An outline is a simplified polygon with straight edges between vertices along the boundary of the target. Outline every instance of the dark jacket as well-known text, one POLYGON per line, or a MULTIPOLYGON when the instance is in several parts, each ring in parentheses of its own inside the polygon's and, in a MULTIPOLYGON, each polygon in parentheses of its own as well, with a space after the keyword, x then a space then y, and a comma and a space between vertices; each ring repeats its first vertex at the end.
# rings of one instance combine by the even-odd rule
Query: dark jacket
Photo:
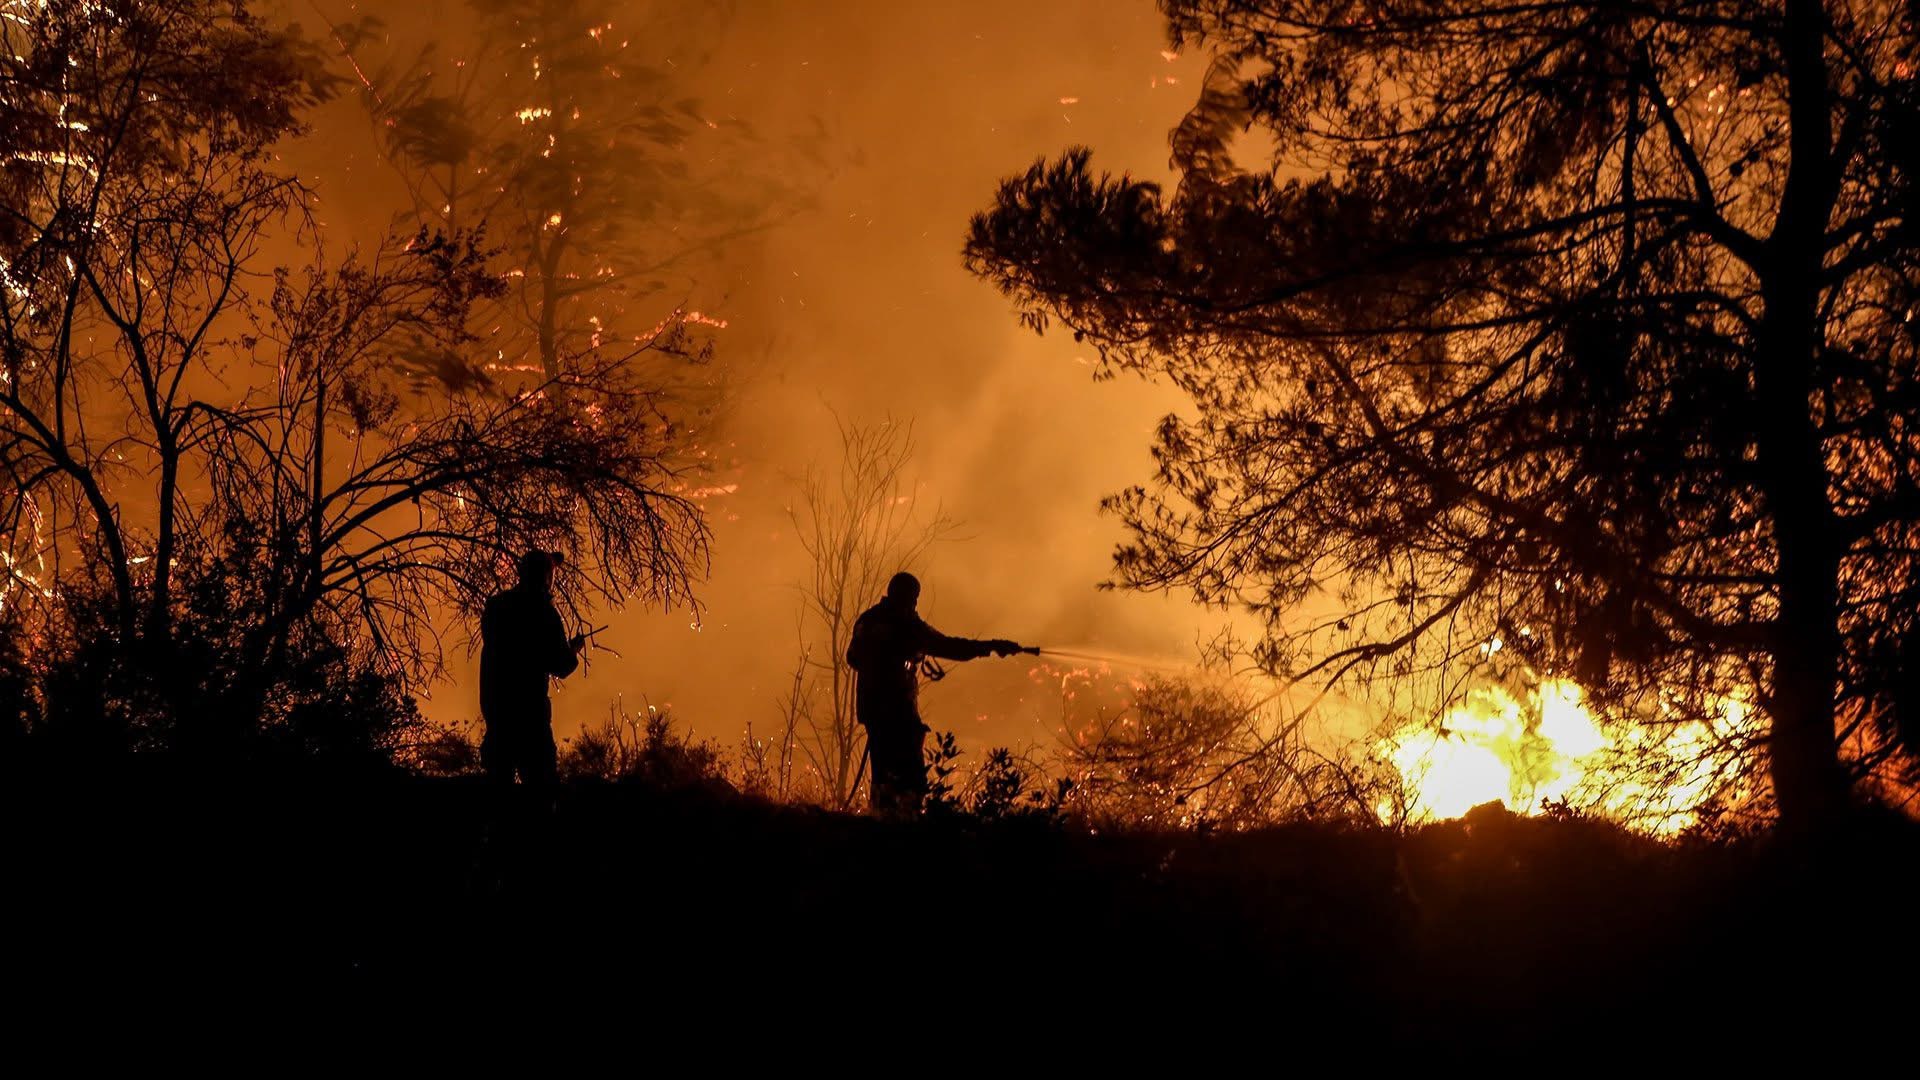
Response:
POLYGON ((548 716, 548 677, 566 677, 578 667, 578 657, 565 632, 561 618, 547 593, 517 586, 490 598, 481 619, 480 697, 483 715, 490 725, 537 714, 543 719, 548 716))
POLYGON ((962 661, 983 657, 991 653, 994 642, 948 636, 931 627, 913 610, 883 599, 860 615, 853 627, 846 659, 858 674, 858 696, 862 723, 871 725, 870 706, 885 706, 889 712, 903 707, 911 711, 917 690, 919 661, 925 657, 962 661))

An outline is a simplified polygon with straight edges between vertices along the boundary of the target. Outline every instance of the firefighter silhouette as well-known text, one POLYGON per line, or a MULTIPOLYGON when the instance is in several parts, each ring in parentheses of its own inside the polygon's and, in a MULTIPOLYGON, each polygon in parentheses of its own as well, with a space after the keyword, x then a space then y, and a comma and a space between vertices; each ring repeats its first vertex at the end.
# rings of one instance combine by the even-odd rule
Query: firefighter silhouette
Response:
POLYGON ((917 693, 923 668, 932 659, 963 661, 991 655, 1005 656, 1024 651, 1020 644, 1006 639, 979 640, 947 636, 927 624, 916 611, 921 585, 913 575, 902 572, 892 577, 885 596, 856 619, 845 658, 856 671, 856 716, 866 730, 871 772, 871 804, 876 814, 917 814, 927 791, 927 778, 923 752, 927 729, 918 712, 917 693))
POLYGON ((548 697, 548 677, 564 678, 577 668, 586 635, 567 636, 551 595, 553 575, 561 560, 557 554, 537 550, 526 553, 518 562, 518 584, 488 599, 481 619, 480 698, 485 730, 481 748, 482 765, 489 779, 502 788, 510 786, 517 773, 523 784, 543 795, 550 794, 556 782, 556 749, 551 726, 551 704, 548 697))

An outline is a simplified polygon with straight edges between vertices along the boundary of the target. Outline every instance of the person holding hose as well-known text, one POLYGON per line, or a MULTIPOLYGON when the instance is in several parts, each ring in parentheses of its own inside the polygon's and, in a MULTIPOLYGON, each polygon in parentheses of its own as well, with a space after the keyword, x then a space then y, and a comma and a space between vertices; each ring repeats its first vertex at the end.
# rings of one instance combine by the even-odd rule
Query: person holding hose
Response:
POLYGON ((856 717, 867 733, 868 757, 872 767, 870 804, 876 814, 907 817, 920 811, 928 786, 923 752, 927 729, 918 712, 917 693, 922 670, 934 658, 955 661, 1039 651, 1005 639, 979 640, 947 636, 927 624, 916 611, 922 586, 911 573, 900 572, 891 578, 885 597, 864 612, 855 622, 845 659, 856 673, 856 717))

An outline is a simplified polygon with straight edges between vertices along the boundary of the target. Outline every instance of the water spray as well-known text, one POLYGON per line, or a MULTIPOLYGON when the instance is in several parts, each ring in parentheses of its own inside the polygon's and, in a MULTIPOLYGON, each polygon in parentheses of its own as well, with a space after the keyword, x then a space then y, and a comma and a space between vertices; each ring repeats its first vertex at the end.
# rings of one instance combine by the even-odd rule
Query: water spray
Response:
POLYGON ((1046 657, 1097 663, 1120 667, 1133 668, 1165 673, 1176 673, 1186 670, 1188 666, 1101 653, 1046 647, 1025 647, 1023 652, 1046 657))

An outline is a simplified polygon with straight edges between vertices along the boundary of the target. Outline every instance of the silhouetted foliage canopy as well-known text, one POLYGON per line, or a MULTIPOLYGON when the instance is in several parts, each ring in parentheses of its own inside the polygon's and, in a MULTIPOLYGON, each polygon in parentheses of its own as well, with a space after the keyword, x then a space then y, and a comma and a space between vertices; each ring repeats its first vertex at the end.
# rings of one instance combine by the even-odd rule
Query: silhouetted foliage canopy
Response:
POLYGON ((1916 631, 1920 386, 1914 375, 1915 246, 1911 220, 1920 38, 1908 3, 1731 0, 1485 4, 1426 0, 1166 0, 1173 41, 1216 50, 1199 102, 1172 136, 1177 187, 1098 173, 1082 148, 1009 179, 969 232, 968 265, 1010 294, 1036 329, 1058 319, 1099 347, 1106 370, 1158 374, 1192 395, 1194 411, 1160 426, 1155 480, 1109 500, 1133 536, 1117 553, 1119 581, 1141 588, 1181 586, 1269 617, 1268 664, 1293 678, 1435 675, 1449 694, 1496 637, 1535 670, 1575 675, 1613 707, 1652 723, 1710 716, 1725 697, 1752 694, 1769 715, 1772 788, 1788 818, 1818 820, 1841 803, 1844 777, 1915 760, 1916 631))

